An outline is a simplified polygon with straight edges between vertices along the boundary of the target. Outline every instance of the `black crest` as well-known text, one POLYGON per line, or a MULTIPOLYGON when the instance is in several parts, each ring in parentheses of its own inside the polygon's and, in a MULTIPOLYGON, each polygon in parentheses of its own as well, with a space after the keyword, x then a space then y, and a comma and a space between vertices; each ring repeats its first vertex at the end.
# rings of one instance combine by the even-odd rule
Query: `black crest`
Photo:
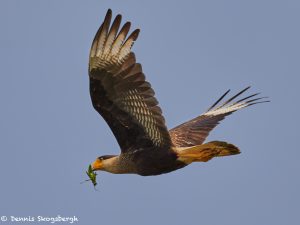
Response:
POLYGON ((105 155, 98 157, 98 159, 103 160, 105 160, 116 156, 114 155, 105 155))

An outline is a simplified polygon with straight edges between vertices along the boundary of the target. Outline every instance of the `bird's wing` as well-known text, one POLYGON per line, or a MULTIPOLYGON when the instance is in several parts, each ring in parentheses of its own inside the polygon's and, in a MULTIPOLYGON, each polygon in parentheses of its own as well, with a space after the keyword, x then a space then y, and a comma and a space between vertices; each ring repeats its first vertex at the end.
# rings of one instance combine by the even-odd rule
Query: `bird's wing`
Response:
POLYGON ((145 148, 168 149, 164 147, 171 145, 171 141, 162 112, 154 95, 154 92, 149 82, 145 81, 145 77, 140 64, 136 63, 135 55, 131 52, 131 48, 139 33, 138 28, 134 31, 126 38, 130 28, 130 22, 125 23, 119 32, 118 32, 121 21, 121 15, 117 15, 110 28, 110 24, 112 13, 109 8, 103 23, 97 32, 91 47, 89 63, 90 93, 93 105, 96 110, 105 120, 110 127, 116 138, 121 148, 122 152, 145 148))
POLYGON ((234 100, 243 93, 251 87, 247 87, 247 88, 243 90, 223 103, 221 105, 220 103, 225 96, 229 93, 229 90, 217 101, 203 114, 197 117, 174 128, 169 131, 173 144, 178 147, 186 147, 190 146, 199 145, 203 143, 211 130, 216 127, 219 123, 221 121, 227 116, 240 109, 259 103, 267 102, 269 101, 261 100, 266 97, 255 98, 259 93, 254 94, 246 97, 239 100, 235 101, 234 100))

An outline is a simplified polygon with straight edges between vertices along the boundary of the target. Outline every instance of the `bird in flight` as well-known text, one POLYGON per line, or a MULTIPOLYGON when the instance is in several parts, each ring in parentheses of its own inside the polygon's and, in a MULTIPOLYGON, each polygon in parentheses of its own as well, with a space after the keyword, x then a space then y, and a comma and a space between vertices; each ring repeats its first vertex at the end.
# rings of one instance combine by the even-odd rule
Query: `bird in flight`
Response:
POLYGON ((157 175, 168 173, 186 166, 194 162, 206 162, 215 157, 235 155, 240 153, 239 149, 232 144, 221 141, 204 142, 209 133, 223 118, 238 110, 258 103, 269 102, 261 97, 257 97, 258 93, 243 97, 239 97, 251 87, 246 88, 235 95, 225 100, 229 90, 216 101, 205 113, 170 130, 167 129, 163 115, 150 83, 146 81, 141 64, 136 62, 136 58, 131 49, 141 30, 137 29, 128 35, 132 23, 126 22, 119 31, 122 16, 117 14, 111 26, 112 12, 109 8, 102 24, 96 34, 92 43, 89 58, 89 65, 90 93, 93 106, 108 124, 116 138, 121 150, 120 155, 106 155, 98 157, 90 166, 87 172, 95 183, 95 171, 101 170, 116 174, 136 174, 144 176, 157 175))

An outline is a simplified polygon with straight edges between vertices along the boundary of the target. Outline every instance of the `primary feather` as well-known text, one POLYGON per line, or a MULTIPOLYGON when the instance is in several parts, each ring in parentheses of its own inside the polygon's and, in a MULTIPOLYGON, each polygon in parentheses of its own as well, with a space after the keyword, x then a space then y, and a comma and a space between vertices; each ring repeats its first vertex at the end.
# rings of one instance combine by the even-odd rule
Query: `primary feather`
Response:
POLYGON ((223 103, 221 105, 220 103, 229 92, 229 90, 218 99, 206 112, 199 116, 176 127, 170 130, 170 134, 173 144, 178 147, 186 147, 190 146, 199 145, 203 143, 211 130, 215 128, 225 117, 240 109, 256 104, 266 102, 265 100, 260 101, 266 97, 253 98, 260 93, 253 94, 239 100, 233 101, 251 87, 247 87, 223 103))

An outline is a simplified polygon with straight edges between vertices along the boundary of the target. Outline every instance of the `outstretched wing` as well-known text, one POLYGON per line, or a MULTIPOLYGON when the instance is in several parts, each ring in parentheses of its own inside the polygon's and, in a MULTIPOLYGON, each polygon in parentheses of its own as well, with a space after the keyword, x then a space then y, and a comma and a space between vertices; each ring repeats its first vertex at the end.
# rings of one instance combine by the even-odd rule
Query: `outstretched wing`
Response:
POLYGON ((223 103, 224 104, 219 104, 224 97, 228 94, 230 90, 229 90, 216 102, 203 114, 197 117, 174 128, 169 131, 173 144, 178 147, 186 147, 190 146, 199 145, 203 143, 211 130, 216 127, 219 123, 221 121, 227 116, 240 109, 259 103, 268 102, 263 100, 265 97, 255 98, 259 93, 254 94, 234 102, 232 101, 234 100, 243 93, 251 87, 248 87, 243 90, 223 103))
POLYGON ((93 105, 96 110, 105 120, 110 127, 116 138, 121 148, 122 152, 144 148, 167 149, 166 146, 170 146, 171 142, 170 138, 161 110, 158 105, 158 102, 154 96, 154 92, 149 82, 145 81, 145 77, 140 64, 136 63, 135 55, 131 52, 131 48, 139 33, 138 29, 132 32, 126 40, 130 27, 130 22, 125 23, 119 32, 118 32, 121 21, 121 15, 117 15, 113 23, 110 28, 110 24, 112 12, 109 8, 103 23, 97 32, 91 47, 89 65, 90 89, 90 93, 93 105))

